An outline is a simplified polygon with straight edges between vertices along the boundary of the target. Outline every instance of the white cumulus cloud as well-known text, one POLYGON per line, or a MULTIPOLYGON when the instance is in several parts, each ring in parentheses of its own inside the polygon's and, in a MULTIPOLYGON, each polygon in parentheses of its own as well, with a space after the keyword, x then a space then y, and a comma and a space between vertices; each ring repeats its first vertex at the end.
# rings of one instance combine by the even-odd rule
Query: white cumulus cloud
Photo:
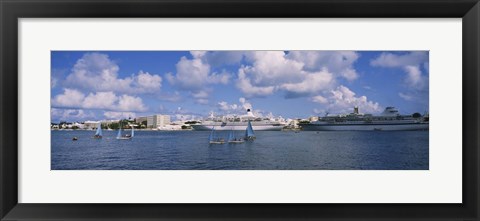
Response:
POLYGON ((330 88, 334 80, 333 75, 325 70, 313 73, 309 73, 305 75, 304 80, 298 83, 286 83, 281 85, 280 88, 287 91, 287 97, 293 97, 301 95, 307 95, 317 93, 323 90, 330 88))
POLYGON ((127 93, 153 93, 158 91, 161 87, 162 78, 158 75, 154 75, 147 72, 139 71, 138 75, 134 75, 124 78, 118 78, 119 66, 114 61, 110 60, 109 55, 98 53, 85 53, 76 63, 72 69, 70 74, 66 77, 65 83, 68 87, 81 89, 89 91, 99 92, 109 91, 127 93))
POLYGON ((170 83, 179 87, 180 89, 192 91, 200 90, 208 84, 228 84, 230 76, 228 73, 211 73, 211 69, 210 64, 205 61, 201 59, 202 53, 196 53, 192 52, 194 59, 187 59, 186 57, 182 57, 176 65, 176 76, 171 73, 167 74, 167 79, 170 83))
POLYGON ((176 65, 176 74, 171 73, 167 73, 166 77, 169 83, 175 86, 180 90, 189 91, 197 103, 204 104, 208 104, 208 94, 206 90, 209 85, 216 84, 228 84, 230 80, 231 75, 224 71, 220 73, 214 72, 211 71, 211 66, 208 61, 205 57, 208 53, 204 51, 192 51, 191 53, 194 59, 189 59, 185 57, 180 58, 180 59, 176 65), (205 92, 207 96, 198 97, 197 95, 205 94, 205 92))
POLYGON ((247 76, 246 72, 248 72, 249 68, 250 67, 243 67, 239 69, 238 74, 238 79, 236 85, 240 90, 244 94, 249 97, 253 97, 256 96, 260 97, 270 95, 274 92, 276 87, 274 86, 254 86, 251 81, 247 76))
POLYGON ((135 77, 134 75, 134 84, 133 84, 135 87, 137 92, 145 93, 154 92, 160 89, 161 88, 162 78, 158 75, 154 75, 147 72, 140 71, 135 77))
POLYGON ((404 90, 398 93, 399 96, 406 101, 419 103, 428 106, 429 100, 429 55, 428 51, 413 51, 415 52, 401 53, 395 53, 385 52, 376 58, 370 61, 370 64, 375 67, 397 68, 402 69, 405 74, 404 79, 404 90))
POLYGON ((245 71, 248 72, 249 77, 254 84, 261 86, 266 86, 274 84, 276 85, 288 82, 296 83, 302 80, 301 72, 304 65, 304 63, 293 60, 287 59, 284 51, 255 51, 248 54, 249 59, 253 60, 253 66, 245 71))
POLYGON ((115 102, 116 102, 118 101, 118 97, 112 92, 98 92, 96 93, 91 93, 82 101, 80 101, 76 104, 82 104, 82 107, 89 109, 108 109, 114 106, 115 102))
POLYGON ((428 52, 418 51, 408 53, 404 54, 401 55, 387 52, 382 53, 381 55, 370 62, 371 66, 386 67, 396 67, 415 66, 428 62, 428 52))
POLYGON ((103 113, 104 117, 106 117, 108 119, 125 119, 132 118, 132 119, 136 117, 136 114, 133 112, 121 112, 107 111, 103 113))
POLYGON ((136 97, 124 94, 119 97, 118 106, 118 110, 121 111, 146 111, 147 109, 143 103, 142 99, 140 97, 136 97))
POLYGON ((409 101, 413 100, 413 97, 411 95, 405 94, 400 92, 400 93, 397 94, 403 99, 407 101, 409 101))
POLYGON ((243 51, 192 51, 189 53, 191 53, 193 57, 201 59, 206 63, 210 64, 212 66, 230 65, 239 64, 242 60, 244 56, 245 52, 243 51))
POLYGON ((421 71, 418 66, 409 66, 411 65, 404 67, 405 70, 407 74, 407 76, 405 80, 408 85, 413 88, 420 90, 424 88, 428 82, 427 83, 428 79, 424 76, 423 76, 421 71))
POLYGON ((80 109, 67 109, 55 108, 51 108, 51 117, 52 121, 70 121, 68 122, 77 121, 82 121, 86 118, 95 117, 94 113, 89 111, 87 111, 80 109))
POLYGON ((345 86, 341 85, 335 89, 331 90, 324 96, 319 95, 311 98, 312 101, 318 103, 323 104, 323 110, 318 109, 314 109, 315 113, 325 112, 334 113, 350 113, 353 111, 353 107, 358 106, 361 113, 378 113, 383 110, 378 102, 374 102, 370 100, 365 96, 357 96, 356 93, 351 90, 345 86))
POLYGON ((385 52, 375 59, 371 60, 370 64, 375 67, 400 68, 404 70, 405 74, 405 82, 406 86, 408 86, 410 90, 415 90, 420 91, 428 89, 428 72, 429 70, 428 65, 429 61, 428 52, 422 51, 416 51, 403 54, 397 54, 385 52), (423 67, 427 73, 422 73, 421 67, 423 67))
POLYGON ((246 60, 251 62, 251 65, 242 66, 239 70, 236 85, 247 97, 258 97, 270 95, 278 91, 284 92, 287 98, 313 95, 334 88, 337 83, 337 78, 343 78, 349 81, 355 80, 359 76, 353 66, 359 56, 356 52, 344 51, 335 52, 333 51, 291 51, 287 53, 283 51, 252 51, 245 54, 246 60))
POLYGON ((147 107, 143 103, 142 98, 123 94, 125 95, 118 96, 111 92, 104 92, 90 93, 87 97, 81 92, 75 89, 70 89, 66 88, 63 93, 55 96, 51 101, 52 107, 71 108, 98 109, 102 110, 125 111, 137 111, 141 112, 147 110, 147 107))
POLYGON ((169 73, 167 76, 167 80, 172 84, 176 85, 182 89, 189 90, 199 90, 207 83, 210 71, 210 67, 208 63, 203 63, 201 59, 195 59, 197 58, 191 60, 186 58, 187 57, 182 57, 176 65, 176 69, 177 71, 176 75, 169 73))
POLYGON ((356 71, 353 66, 358 59, 359 58, 359 54, 353 51, 291 51, 287 56, 287 58, 304 63, 306 71, 317 71, 325 69, 332 73, 336 76, 342 77, 350 81, 352 81, 358 78, 358 75, 356 71))
POLYGON ((252 108, 252 104, 245 98, 241 97, 240 99, 239 97, 239 103, 233 103, 229 104, 229 103, 225 101, 221 101, 217 103, 217 107, 219 111, 225 114, 245 115, 247 110, 250 109, 257 116, 261 116, 262 111, 260 110, 253 110, 252 108))
POLYGON ((85 95, 81 92, 77 90, 73 89, 65 88, 63 94, 60 94, 56 95, 52 101, 52 105, 56 105, 64 107, 77 107, 81 104, 82 104, 85 97, 85 95))
POLYGON ((311 98, 312 101, 317 103, 324 104, 328 103, 328 99, 320 95, 318 95, 311 98))

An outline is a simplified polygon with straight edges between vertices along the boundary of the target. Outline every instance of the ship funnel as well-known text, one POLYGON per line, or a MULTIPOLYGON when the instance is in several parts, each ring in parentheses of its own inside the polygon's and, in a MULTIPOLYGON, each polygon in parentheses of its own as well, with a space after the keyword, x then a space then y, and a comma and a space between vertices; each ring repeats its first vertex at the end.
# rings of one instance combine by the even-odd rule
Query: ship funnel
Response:
POLYGON ((358 106, 355 106, 354 109, 354 114, 359 114, 359 110, 358 106))
POLYGON ((248 117, 255 118, 255 117, 251 111, 251 109, 247 109, 247 115, 248 117))

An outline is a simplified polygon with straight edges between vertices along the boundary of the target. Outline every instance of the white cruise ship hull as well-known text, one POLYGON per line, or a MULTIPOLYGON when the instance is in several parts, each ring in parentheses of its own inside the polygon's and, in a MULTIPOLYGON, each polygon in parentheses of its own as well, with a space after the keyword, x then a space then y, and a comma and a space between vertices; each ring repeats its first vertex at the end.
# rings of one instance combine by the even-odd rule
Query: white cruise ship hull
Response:
POLYGON ((406 124, 355 124, 357 125, 351 124, 312 124, 302 125, 303 130, 308 131, 397 131, 420 130, 429 130, 429 123, 408 123, 406 124))
MULTIPOLYGON (((247 124, 243 125, 236 125, 234 126, 226 124, 227 125, 203 125, 197 124, 199 125, 191 125, 194 130, 204 131, 208 130, 212 130, 213 126, 214 127, 216 131, 227 130, 232 130, 245 131, 247 127, 247 124)), ((252 125, 253 130, 256 131, 279 131, 283 129, 284 125, 252 125)))

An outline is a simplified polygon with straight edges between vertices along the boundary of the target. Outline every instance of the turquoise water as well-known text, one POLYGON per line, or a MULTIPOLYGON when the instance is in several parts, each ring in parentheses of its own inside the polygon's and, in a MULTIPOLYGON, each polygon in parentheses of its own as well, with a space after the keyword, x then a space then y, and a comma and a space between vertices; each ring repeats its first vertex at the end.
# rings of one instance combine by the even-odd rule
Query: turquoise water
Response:
MULTIPOLYGON (((133 140, 115 140, 116 131, 103 131, 104 139, 91 139, 95 131, 51 131, 51 170, 58 170, 429 170, 429 140, 428 131, 303 131, 298 133, 275 131, 255 131, 257 138, 254 142, 247 142, 240 144, 208 145, 209 131, 136 131, 133 140), (78 137, 78 141, 71 141, 74 136, 78 137)), ((228 132, 217 131, 217 135, 227 138, 228 132)))

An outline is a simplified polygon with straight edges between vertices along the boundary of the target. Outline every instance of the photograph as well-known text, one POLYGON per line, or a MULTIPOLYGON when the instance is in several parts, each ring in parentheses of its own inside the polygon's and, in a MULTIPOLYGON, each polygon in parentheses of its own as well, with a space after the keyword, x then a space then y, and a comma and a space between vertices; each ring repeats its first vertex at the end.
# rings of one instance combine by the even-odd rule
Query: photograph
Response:
POLYGON ((1 55, 0 60, 1 103, 0 138, 0 220, 232 220, 339 220, 346 221, 389 220, 418 221, 447 220, 480 221, 479 171, 480 81, 480 0, 377 0, 373 1, 323 0, 214 1, 202 0, 95 1, 89 0, 0 0, 1 55))
POLYGON ((127 51, 62 51, 50 51, 51 84, 50 89, 51 170, 429 170, 429 51, 393 51, 297 50, 127 51))

